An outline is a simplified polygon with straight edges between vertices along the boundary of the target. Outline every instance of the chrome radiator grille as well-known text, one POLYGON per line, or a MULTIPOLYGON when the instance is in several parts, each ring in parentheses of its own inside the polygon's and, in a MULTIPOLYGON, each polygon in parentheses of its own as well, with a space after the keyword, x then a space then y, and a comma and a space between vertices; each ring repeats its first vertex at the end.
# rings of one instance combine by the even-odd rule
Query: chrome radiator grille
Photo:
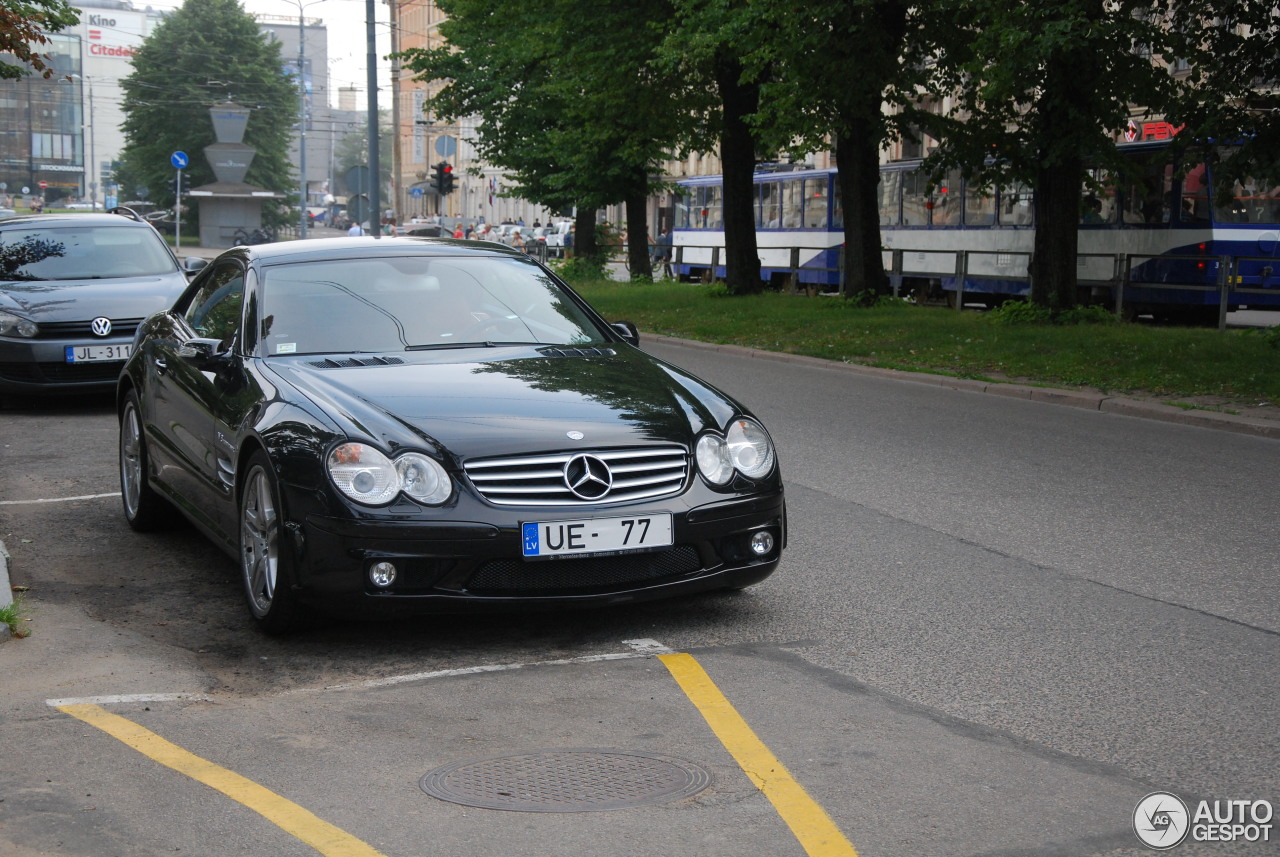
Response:
POLYGON ((485 499, 497 505, 569 506, 614 504, 661 497, 677 493, 683 487, 688 471, 688 455, 683 447, 647 447, 636 449, 581 451, 474 461, 465 464, 465 470, 472 483, 485 499), (590 459, 586 469, 596 477, 576 493, 571 486, 584 480, 578 479, 586 459, 590 459), (598 479, 604 468, 609 476, 607 490, 597 495, 605 484, 598 479))

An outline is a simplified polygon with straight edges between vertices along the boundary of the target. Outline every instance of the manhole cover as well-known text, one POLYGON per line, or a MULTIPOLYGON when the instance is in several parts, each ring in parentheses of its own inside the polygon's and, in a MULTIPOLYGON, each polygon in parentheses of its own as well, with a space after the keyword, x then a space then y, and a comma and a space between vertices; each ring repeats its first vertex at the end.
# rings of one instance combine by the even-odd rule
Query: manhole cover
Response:
POLYGON ((429 772, 420 779, 420 788, 429 795, 450 802, 481 808, 533 812, 575 812, 612 810, 671 802, 687 798, 705 789, 713 779, 708 771, 687 761, 652 754, 579 749, 536 752, 452 763, 429 772))

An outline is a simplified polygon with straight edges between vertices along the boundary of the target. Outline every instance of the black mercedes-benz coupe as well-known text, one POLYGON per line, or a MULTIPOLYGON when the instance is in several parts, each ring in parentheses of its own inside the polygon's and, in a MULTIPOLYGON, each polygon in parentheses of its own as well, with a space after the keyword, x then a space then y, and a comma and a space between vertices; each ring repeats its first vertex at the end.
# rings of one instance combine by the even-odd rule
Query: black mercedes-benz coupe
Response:
POLYGON ((416 238, 338 238, 232 248, 210 263, 171 307, 141 323, 118 387, 120 472, 125 519, 137 531, 160 526, 174 507, 239 562, 251 616, 268 633, 288 632, 317 607, 364 613, 608 605, 755 584, 776 570, 786 539, 784 490, 773 442, 746 407, 705 382, 640 350, 634 325, 608 323, 553 273, 523 254, 486 243, 416 238))

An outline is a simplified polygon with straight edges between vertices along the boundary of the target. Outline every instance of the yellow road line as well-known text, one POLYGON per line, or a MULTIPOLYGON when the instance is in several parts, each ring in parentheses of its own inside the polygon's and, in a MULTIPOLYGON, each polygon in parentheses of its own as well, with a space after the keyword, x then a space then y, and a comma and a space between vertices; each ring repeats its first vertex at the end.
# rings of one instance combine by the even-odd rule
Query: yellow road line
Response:
POLYGON ((688 654, 677 653, 658 656, 746 775, 769 800, 811 857, 857 857, 856 850, 821 807, 807 793, 746 723, 696 660, 688 654))
POLYGON ((254 811, 327 857, 385 857, 379 851, 268 789, 183 749, 139 725, 93 704, 72 704, 57 707, 63 712, 103 731, 155 761, 219 791, 254 811))

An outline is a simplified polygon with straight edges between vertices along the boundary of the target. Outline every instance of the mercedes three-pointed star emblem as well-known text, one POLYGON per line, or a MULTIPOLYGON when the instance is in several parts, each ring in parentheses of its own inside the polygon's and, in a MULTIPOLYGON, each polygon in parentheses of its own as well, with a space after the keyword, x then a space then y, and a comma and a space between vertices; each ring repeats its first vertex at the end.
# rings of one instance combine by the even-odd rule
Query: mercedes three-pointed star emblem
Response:
POLYGON ((594 455, 582 454, 569 459, 564 468, 564 482, 571 492, 580 499, 591 501, 603 499, 609 492, 613 484, 613 476, 606 462, 594 455))

